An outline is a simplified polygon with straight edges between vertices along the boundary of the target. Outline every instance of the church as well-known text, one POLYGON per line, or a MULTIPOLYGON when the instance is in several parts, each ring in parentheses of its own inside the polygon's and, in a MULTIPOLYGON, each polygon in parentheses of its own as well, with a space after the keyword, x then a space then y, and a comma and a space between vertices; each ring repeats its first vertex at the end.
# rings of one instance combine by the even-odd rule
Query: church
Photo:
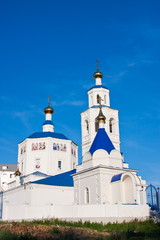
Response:
POLYGON ((101 222, 105 223, 110 222, 116 222, 129 221, 135 219, 145 220, 149 215, 149 207, 146 202, 146 182, 138 175, 137 170, 129 169, 129 164, 124 161, 124 157, 120 149, 119 121, 118 110, 114 109, 110 107, 110 91, 102 83, 103 74, 97 69, 93 76, 95 83, 88 91, 88 109, 81 113, 82 153, 82 163, 78 165, 78 146, 70 139, 62 133, 57 133, 54 129, 54 125, 52 121, 52 115, 54 111, 50 104, 44 109, 45 120, 42 126, 42 131, 33 133, 24 140, 18 144, 18 157, 17 170, 13 173, 15 174, 1 191, 0 196, 0 211, 2 220, 28 220, 50 218, 56 218, 75 221, 82 220, 82 221, 101 222))

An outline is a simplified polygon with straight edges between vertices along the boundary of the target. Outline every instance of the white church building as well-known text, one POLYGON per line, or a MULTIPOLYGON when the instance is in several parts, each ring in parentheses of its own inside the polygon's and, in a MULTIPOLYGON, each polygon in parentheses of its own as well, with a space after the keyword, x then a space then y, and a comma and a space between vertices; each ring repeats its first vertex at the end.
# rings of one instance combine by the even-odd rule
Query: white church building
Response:
POLYGON ((149 215, 149 207, 146 202, 146 182, 137 174, 137 170, 130 169, 128 163, 124 162, 124 158, 120 150, 119 124, 118 111, 110 107, 110 94, 108 89, 102 85, 102 74, 98 69, 94 74, 95 84, 88 92, 88 109, 81 113, 82 151, 82 164, 78 165, 78 146, 64 135, 60 133, 55 132, 52 120, 52 115, 54 111, 50 104, 44 109, 45 117, 41 132, 36 132, 32 134, 24 140, 18 146, 18 158, 17 169, 13 178, 5 184, 5 189, 1 189, 0 198, 0 213, 2 220, 26 220, 48 218, 57 218, 76 221, 80 220, 84 221, 88 220, 94 222, 115 222, 128 221, 134 219, 146 219, 149 215))

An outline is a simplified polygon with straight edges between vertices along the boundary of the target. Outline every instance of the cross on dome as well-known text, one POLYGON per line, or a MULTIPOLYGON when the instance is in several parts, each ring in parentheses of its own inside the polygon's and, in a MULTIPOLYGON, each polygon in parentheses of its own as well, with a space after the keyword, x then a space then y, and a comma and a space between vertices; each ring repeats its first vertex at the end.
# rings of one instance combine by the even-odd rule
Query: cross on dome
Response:
MULTIPOLYGON (((97 79, 95 80, 100 79, 100 81, 103 77, 102 71, 101 73, 99 70, 99 64, 98 66, 99 60, 96 60, 96 71, 93 75, 94 79, 97 79)), ((96 84, 97 86, 97 83, 96 84)), ((100 83, 100 85, 101 85, 101 84, 100 83)))

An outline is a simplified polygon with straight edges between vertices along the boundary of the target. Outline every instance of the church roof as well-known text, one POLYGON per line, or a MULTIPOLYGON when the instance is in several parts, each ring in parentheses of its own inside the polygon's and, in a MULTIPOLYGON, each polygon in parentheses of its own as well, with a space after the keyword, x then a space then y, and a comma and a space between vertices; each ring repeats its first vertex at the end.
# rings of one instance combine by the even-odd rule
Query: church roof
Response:
POLYGON ((88 90, 89 91, 95 88, 102 88, 107 89, 105 86, 101 85, 95 85, 88 90))
POLYGON ((123 173, 115 175, 114 175, 111 180, 111 182, 115 182, 121 180, 121 177, 123 173))
POLYGON ((42 124, 45 125, 49 125, 47 124, 53 125, 53 122, 51 120, 47 120, 42 124))
POLYGON ((48 177, 44 179, 39 180, 31 182, 32 183, 39 184, 48 185, 63 186, 73 187, 73 179, 71 175, 77 172, 76 171, 75 169, 73 170, 66 172, 53 176, 48 177))
POLYGON ((50 137, 59 139, 63 139, 68 140, 68 138, 64 135, 60 133, 50 132, 36 132, 34 133, 28 137, 26 138, 43 138, 50 137))
POLYGON ((109 154, 114 148, 115 150, 115 148, 112 143, 104 128, 99 128, 94 140, 90 148, 89 152, 93 155, 93 153, 97 150, 101 149, 106 150, 109 154))

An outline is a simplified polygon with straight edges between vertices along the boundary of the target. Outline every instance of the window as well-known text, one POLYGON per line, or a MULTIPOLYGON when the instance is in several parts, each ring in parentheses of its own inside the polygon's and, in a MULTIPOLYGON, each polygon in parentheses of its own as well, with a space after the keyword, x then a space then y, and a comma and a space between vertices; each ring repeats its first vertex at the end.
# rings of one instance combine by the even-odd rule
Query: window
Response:
POLYGON ((85 120, 86 133, 89 134, 89 124, 88 120, 85 120))
POLYGON ((58 161, 58 169, 61 169, 61 161, 58 161))
POLYGON ((89 202, 89 190, 86 186, 85 191, 85 203, 88 204, 89 202))
POLYGON ((104 97, 104 104, 106 104, 106 94, 104 97))
POLYGON ((109 132, 112 133, 114 132, 114 123, 115 123, 113 118, 112 117, 109 121, 109 132))
POLYGON ((100 101, 100 97, 98 93, 97 95, 97 102, 99 105, 100 101))
MULTIPOLYGON (((35 168, 38 169, 40 168, 40 159, 36 159, 36 163, 35 168)), ((23 164, 22 167, 23 169, 23 164)))

